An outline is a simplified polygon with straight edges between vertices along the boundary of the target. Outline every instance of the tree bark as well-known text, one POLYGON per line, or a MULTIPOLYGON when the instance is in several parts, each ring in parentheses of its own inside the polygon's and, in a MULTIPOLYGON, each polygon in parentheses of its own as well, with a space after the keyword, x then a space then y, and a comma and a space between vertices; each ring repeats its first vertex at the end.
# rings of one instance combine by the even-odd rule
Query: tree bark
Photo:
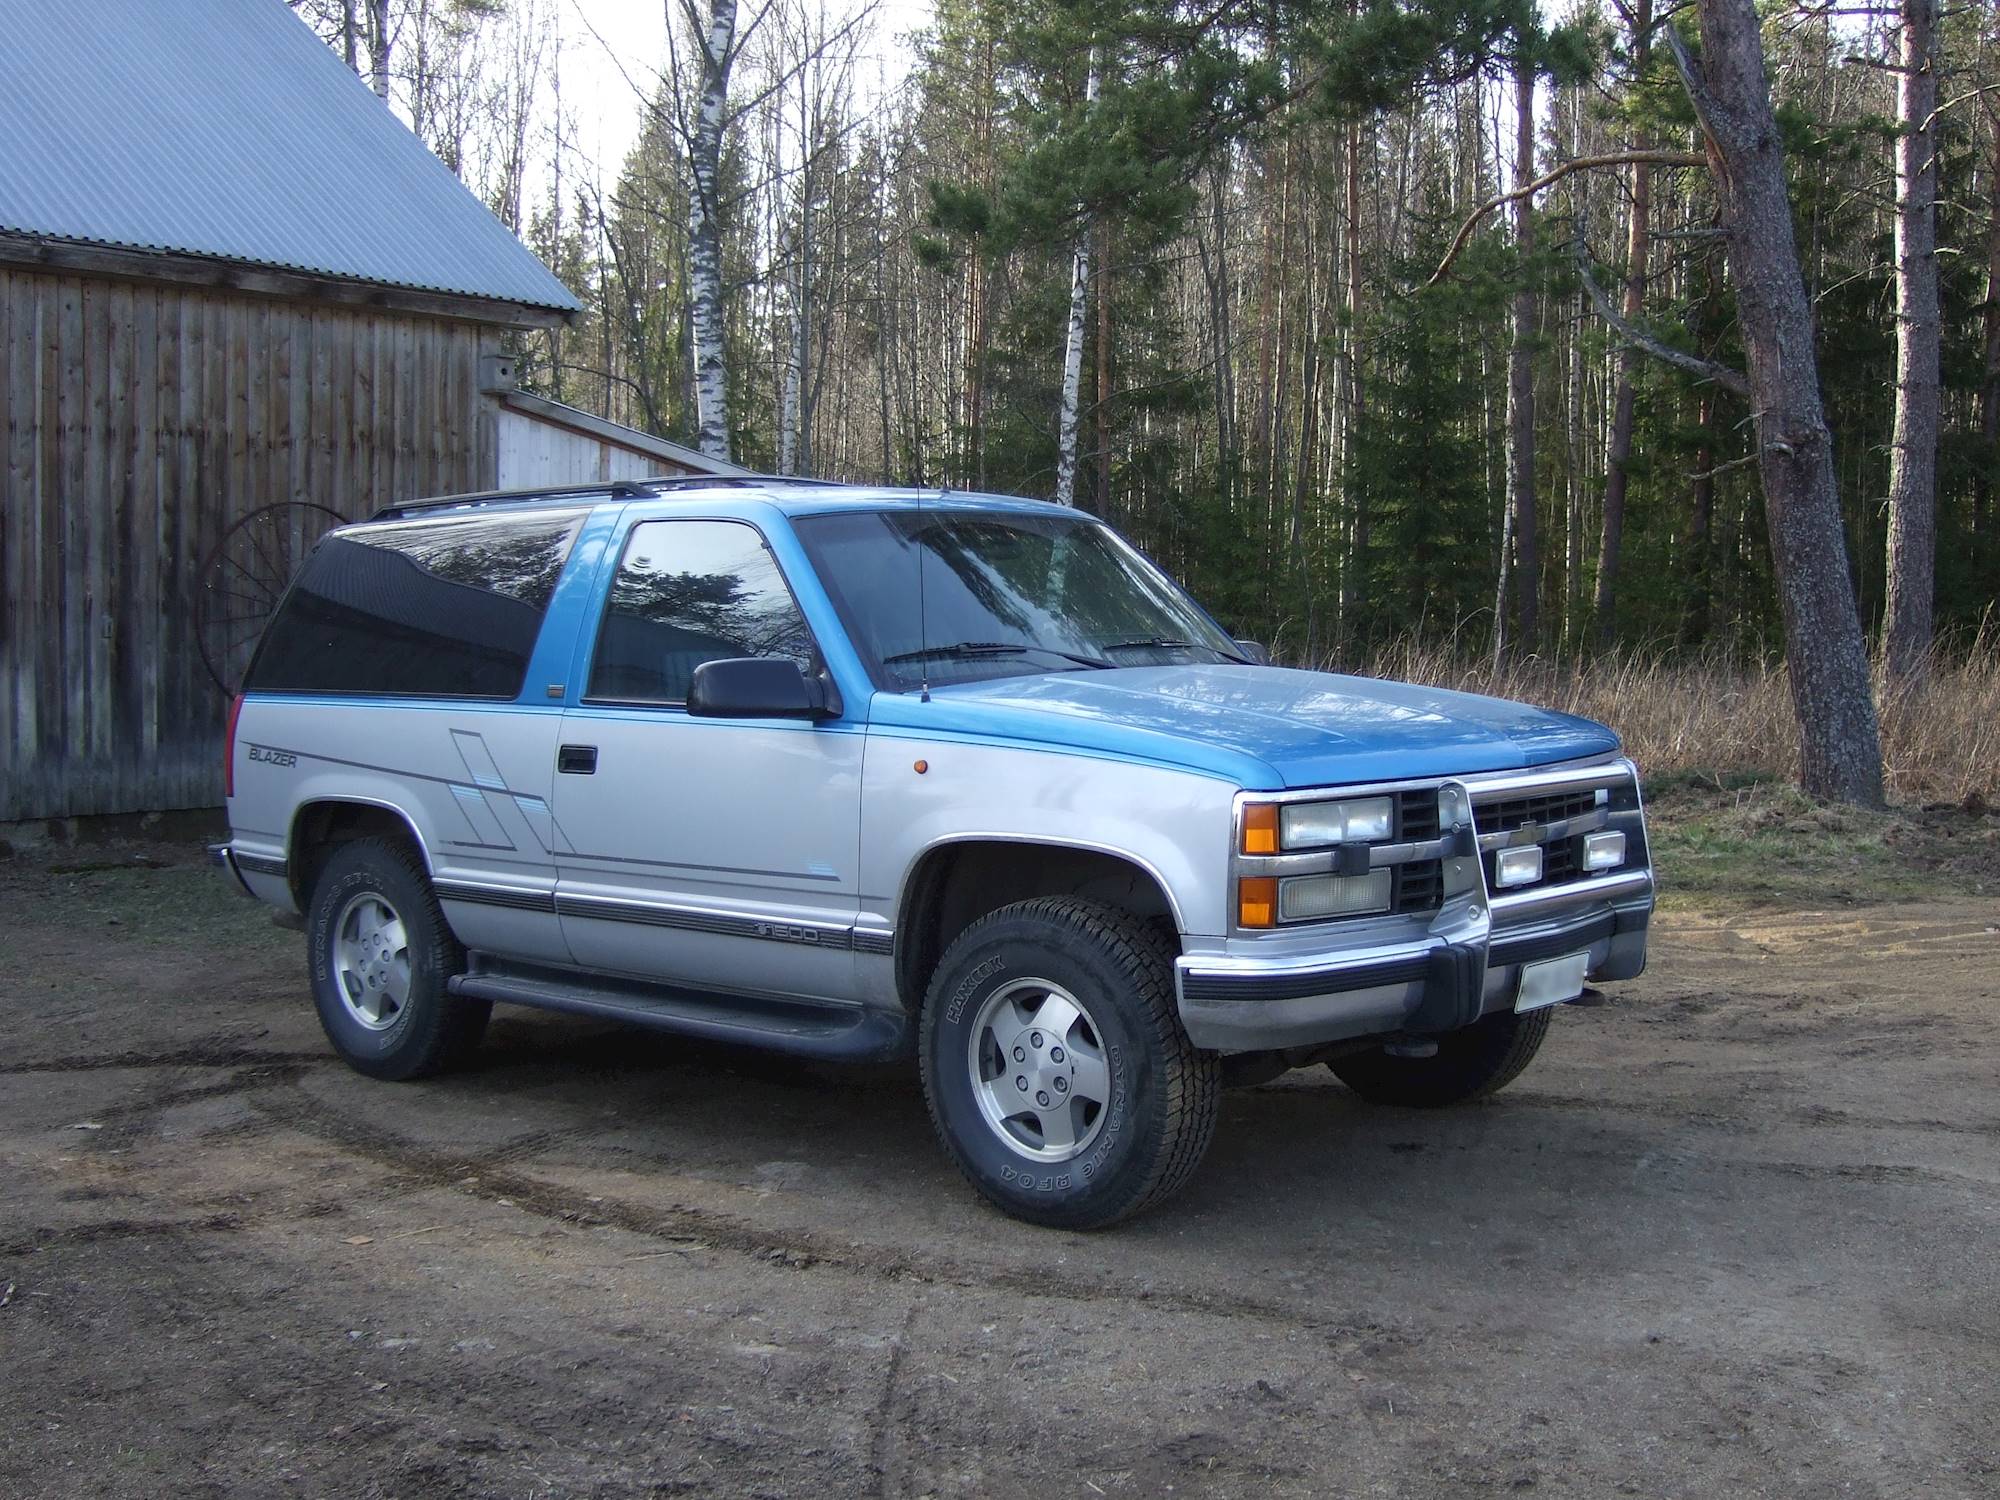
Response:
POLYGON ((1094 411, 1096 478, 1094 489, 1094 511, 1107 519, 1111 514, 1111 445, 1109 420, 1112 376, 1111 297, 1109 266, 1109 230, 1106 221, 1100 216, 1096 228, 1098 242, 1096 257, 1096 371, 1094 411))
POLYGON ((701 26, 695 0, 687 0, 691 22, 697 23, 701 74, 694 126, 690 138, 690 286, 698 447, 705 456, 727 462, 732 457, 728 412, 719 183, 729 75, 735 53, 736 0, 710 0, 706 24, 701 26))
POLYGON ((1891 452, 1885 645, 1886 668, 1894 680, 1911 683, 1922 676, 1931 643, 1933 624, 1937 444, 1939 424, 1940 313, 1936 229, 1935 111, 1937 106, 1937 0, 1901 0, 1901 33, 1895 173, 1897 189, 1895 228, 1897 327, 1897 381, 1891 452))
MULTIPOLYGON (((965 361, 966 455, 965 470, 978 488, 986 488, 984 433, 985 373, 990 336, 989 273, 983 245, 975 244, 967 258, 967 285, 969 336, 965 361)), ((973 143, 977 181, 989 198, 993 190, 993 134, 995 91, 995 46, 991 34, 983 36, 979 49, 978 100, 974 116, 973 143)))
POLYGON ((1978 533, 1987 525, 1991 512, 1994 469, 2000 465, 2000 111, 1989 111, 1994 134, 1988 189, 1989 206, 1988 255, 1985 289, 1983 379, 1980 398, 1982 461, 1975 468, 1975 495, 1972 528, 1978 533))
MULTIPOLYGON (((1345 128, 1343 146, 1343 273, 1344 317, 1336 363, 1336 418, 1341 427, 1341 461, 1351 467, 1353 446, 1364 411, 1358 352, 1361 333, 1361 286, 1360 181, 1362 162, 1362 125, 1350 122, 1345 128)), ((1353 508, 1347 555, 1342 561, 1336 645, 1343 647, 1364 599, 1363 574, 1370 543, 1370 518, 1366 497, 1359 485, 1348 483, 1353 508)))
MULTIPOLYGON (((1072 284, 1065 347, 1059 426, 1055 501, 1066 506, 1074 506, 1080 388, 1090 262, 1090 230, 1087 224, 1080 229, 1073 253, 1072 284)), ((1093 55, 1088 75, 1086 103, 1094 106, 1098 93, 1098 61, 1093 55)))
POLYGON ((1698 646, 1706 640, 1709 629, 1710 605, 1710 557, 1715 491, 1715 451, 1713 433, 1717 397, 1712 390, 1703 390, 1697 402, 1696 424, 1700 434, 1695 454, 1696 471, 1692 481, 1691 506, 1683 547, 1690 573, 1681 629, 1682 643, 1698 646))
POLYGON ((357 48, 359 26, 357 0, 342 0, 341 38, 343 55, 346 66, 358 76, 361 72, 357 48))
MULTIPOLYGON (((1531 197, 1524 193, 1512 204, 1520 282, 1513 300, 1506 420, 1507 466, 1507 505, 1511 519, 1517 648, 1533 653, 1539 642, 1539 564, 1536 535, 1534 350, 1539 301, 1534 286, 1535 220, 1531 197)), ((1516 134, 1514 171, 1517 190, 1534 181, 1534 120, 1535 68, 1525 55, 1516 64, 1516 134)))
MULTIPOLYGON (((1618 353, 1612 430, 1607 455, 1595 597, 1596 635, 1600 648, 1608 649, 1614 641, 1616 578, 1622 551, 1622 534, 1635 413, 1635 373, 1640 353, 1628 343, 1618 353)), ((1636 323, 1642 314, 1649 267, 1651 188, 1651 170, 1645 163, 1631 166, 1631 204, 1628 222, 1628 253, 1622 312, 1627 321, 1636 323)), ((1652 15, 1651 0, 1639 0, 1632 15, 1634 78, 1643 79, 1650 58, 1652 15)), ((1637 139, 1634 148, 1643 148, 1646 142, 1637 139)))
POLYGON ((1694 61, 1671 29, 1665 33, 1702 126, 1718 195, 1748 372, 1759 470, 1764 490, 1770 549, 1784 621, 1788 671, 1800 733, 1802 787, 1811 795, 1875 807, 1882 803, 1882 762, 1866 651, 1857 614, 1837 496, 1831 436, 1827 427, 1816 365, 1812 322, 1796 246, 1781 143, 1768 90, 1759 21, 1753 0, 1698 0, 1703 56, 1694 61))
POLYGON ((389 0, 365 0, 365 18, 369 58, 368 81, 374 92, 385 102, 389 101, 391 79, 390 68, 394 39, 389 0))

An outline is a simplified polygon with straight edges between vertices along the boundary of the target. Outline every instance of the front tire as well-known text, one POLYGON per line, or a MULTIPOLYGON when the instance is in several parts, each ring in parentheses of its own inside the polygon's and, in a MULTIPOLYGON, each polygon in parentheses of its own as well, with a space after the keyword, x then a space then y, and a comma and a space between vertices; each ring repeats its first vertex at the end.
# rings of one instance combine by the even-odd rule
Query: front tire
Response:
POLYGON ((1546 1008, 1523 1014, 1501 1013, 1437 1037, 1438 1052, 1429 1058, 1396 1057, 1379 1049, 1338 1058, 1327 1065, 1345 1085, 1371 1103, 1423 1108, 1441 1108, 1491 1095, 1514 1080, 1529 1065, 1545 1038, 1552 1012, 1546 1008))
POLYGON ((969 1183, 1003 1211, 1032 1223, 1078 1229, 1102 1227, 1146 1209, 1181 1188, 1193 1173, 1213 1136, 1221 1080, 1214 1057, 1196 1051, 1179 1022, 1174 999, 1171 945, 1156 927, 1122 910, 1075 898, 1042 898, 1002 908, 969 926, 948 949, 933 979, 920 1025, 919 1048, 926 1100, 939 1137, 969 1183))
POLYGON ((310 984, 322 1026, 338 1054, 359 1072, 379 1079, 406 1080, 441 1071, 468 1056, 479 1045, 490 1015, 490 1003, 455 998, 446 988, 449 978, 465 969, 465 952, 449 930, 421 863, 405 845, 385 839, 363 838, 338 845, 317 876, 307 909, 310 984))

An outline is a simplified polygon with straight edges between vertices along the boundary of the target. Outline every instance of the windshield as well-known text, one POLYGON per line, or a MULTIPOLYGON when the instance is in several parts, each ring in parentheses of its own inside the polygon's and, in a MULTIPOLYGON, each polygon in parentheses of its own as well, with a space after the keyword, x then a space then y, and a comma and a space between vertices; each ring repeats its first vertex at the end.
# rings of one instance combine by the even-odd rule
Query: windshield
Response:
POLYGON ((1236 646, 1185 593, 1108 528, 1082 517, 930 509, 832 514, 800 518, 794 527, 878 684, 896 690, 1022 674, 1168 663, 1241 661, 1236 646))

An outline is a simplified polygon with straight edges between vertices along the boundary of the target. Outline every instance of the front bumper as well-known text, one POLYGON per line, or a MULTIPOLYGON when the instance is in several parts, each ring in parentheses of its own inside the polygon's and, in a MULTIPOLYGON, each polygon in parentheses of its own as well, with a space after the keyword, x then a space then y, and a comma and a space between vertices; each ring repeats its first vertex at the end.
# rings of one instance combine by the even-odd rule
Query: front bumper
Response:
POLYGON ((1628 761, 1540 776, 1444 784, 1447 807, 1456 791, 1469 835, 1475 802, 1530 786, 1622 785, 1622 808, 1611 821, 1628 828, 1635 854, 1629 867, 1556 885, 1508 893, 1489 893, 1474 837, 1464 839, 1470 857, 1447 859, 1445 901, 1425 928, 1386 939, 1378 935, 1340 950, 1261 952, 1257 943, 1231 942, 1221 951, 1186 953, 1175 964, 1179 1011, 1192 1042, 1203 1049, 1226 1053, 1296 1049, 1390 1033, 1438 1033, 1469 1025, 1487 1013, 1512 1009, 1522 964, 1588 951, 1587 976, 1604 981, 1632 978, 1642 972, 1654 891, 1636 779, 1628 761))

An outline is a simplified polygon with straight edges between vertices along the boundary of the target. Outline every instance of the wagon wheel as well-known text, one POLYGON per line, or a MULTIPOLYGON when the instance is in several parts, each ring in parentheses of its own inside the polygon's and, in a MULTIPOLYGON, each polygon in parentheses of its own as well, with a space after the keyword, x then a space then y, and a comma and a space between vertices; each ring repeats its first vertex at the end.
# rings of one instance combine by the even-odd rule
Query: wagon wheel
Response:
POLYGON ((226 697, 237 693, 263 631, 305 554, 322 533, 346 519, 328 507, 310 502, 283 502, 253 510, 233 524, 201 564, 196 636, 203 664, 226 697))

